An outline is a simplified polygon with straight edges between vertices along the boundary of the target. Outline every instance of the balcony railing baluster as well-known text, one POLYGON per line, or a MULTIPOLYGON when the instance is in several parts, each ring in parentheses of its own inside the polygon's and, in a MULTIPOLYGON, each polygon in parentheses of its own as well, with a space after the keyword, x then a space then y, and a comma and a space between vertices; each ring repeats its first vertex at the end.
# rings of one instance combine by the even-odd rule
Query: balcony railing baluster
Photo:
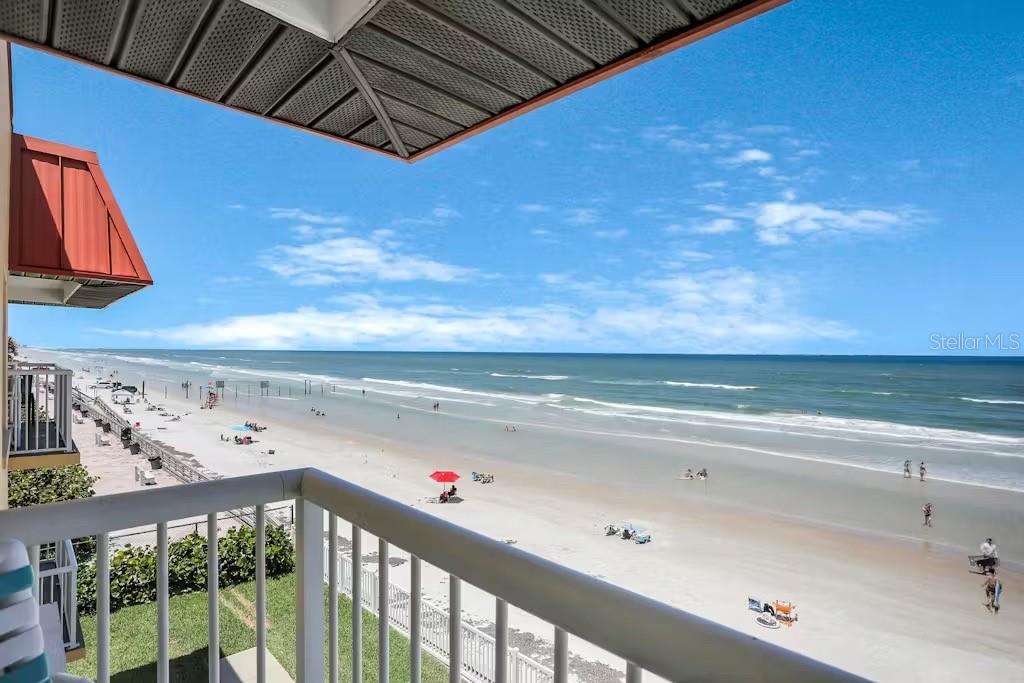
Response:
POLYGON ((494 683, 508 683, 508 609, 507 602, 497 597, 496 602, 494 661, 494 683))
POLYGON ((339 556, 337 551, 338 543, 337 515, 329 514, 329 534, 327 563, 328 567, 329 599, 329 659, 329 677, 330 683, 338 683, 338 666, 339 662, 338 643, 338 608, 339 604, 338 573, 339 556))
POLYGON ((218 603, 219 575, 217 513, 210 513, 207 520, 208 570, 208 677, 209 683, 219 683, 219 607, 218 603))
POLYGON ((390 584, 389 575, 389 543, 381 537, 378 541, 378 588, 377 592, 378 602, 378 662, 379 666, 378 681, 390 681, 389 670, 389 625, 390 614, 389 610, 390 602, 389 588, 390 584))
POLYGON ((353 569, 351 586, 352 600, 352 673, 353 683, 362 683, 362 597, 361 542, 362 531, 360 527, 353 523, 351 548, 353 569))
POLYGON ((421 628, 421 596, 422 592, 421 561, 417 556, 412 555, 410 569, 410 626, 409 630, 410 636, 410 683, 420 683, 421 677, 421 645, 422 641, 421 628))
POLYGON ((554 683, 568 683, 568 635, 566 631, 556 626, 554 638, 554 683))
POLYGON ((323 508, 306 498, 296 499, 296 615, 297 619, 296 638, 296 659, 297 683, 324 683, 323 647, 325 632, 323 620, 324 587, 323 574, 323 557, 324 553, 323 534, 323 508))
POLYGON ((157 588, 157 638, 158 642, 157 677, 158 683, 169 683, 169 589, 168 566, 168 535, 167 522, 158 522, 157 527, 157 559, 156 574, 157 588))
POLYGON ((265 569, 266 543, 266 513, 264 504, 258 504, 256 508, 256 541, 255 555, 256 569, 256 618, 257 666, 257 683, 266 683, 266 573, 265 569))
POLYGON ((626 675, 626 679, 625 683, 641 683, 642 677, 642 671, 640 667, 630 662, 627 662, 626 675))
POLYGON ((449 574, 449 612, 448 616, 449 638, 449 683, 460 683, 462 666, 461 601, 461 580, 453 574, 449 574))
POLYGON ((110 667, 109 662, 110 640, 110 572, 109 533, 104 532, 97 535, 97 605, 96 609, 97 617, 97 683, 110 683, 110 667))

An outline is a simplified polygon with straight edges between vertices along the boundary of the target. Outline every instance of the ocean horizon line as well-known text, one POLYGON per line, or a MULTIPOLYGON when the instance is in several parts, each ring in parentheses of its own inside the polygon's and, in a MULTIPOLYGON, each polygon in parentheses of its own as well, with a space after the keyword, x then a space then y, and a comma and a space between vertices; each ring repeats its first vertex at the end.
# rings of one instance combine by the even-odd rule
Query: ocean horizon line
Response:
POLYGON ((700 358, 721 358, 812 359, 816 358, 831 359, 886 359, 971 361, 980 360, 1024 362, 1024 354, 939 354, 866 353, 862 354, 723 352, 641 352, 637 353, 609 351, 532 351, 510 350, 440 350, 378 349, 334 349, 215 347, 61 347, 25 346, 25 348, 43 351, 68 352, 97 351, 101 352, 156 351, 170 351, 203 353, 226 352, 265 353, 302 353, 319 354, 330 353, 455 355, 459 354, 492 355, 615 357, 700 358))

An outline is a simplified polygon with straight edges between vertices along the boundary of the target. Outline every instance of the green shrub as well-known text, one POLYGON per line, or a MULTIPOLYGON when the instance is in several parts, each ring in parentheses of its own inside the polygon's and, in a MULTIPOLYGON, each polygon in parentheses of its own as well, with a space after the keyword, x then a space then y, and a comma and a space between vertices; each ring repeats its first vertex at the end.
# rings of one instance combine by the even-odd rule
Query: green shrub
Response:
MULTIPOLYGON (((148 603, 156 600, 156 549, 151 546, 126 546, 112 553, 110 571, 110 607, 113 612, 125 606, 148 603)), ((207 586, 207 542, 205 536, 193 533, 168 546, 168 587, 171 595, 205 591, 207 586)), ((248 527, 230 528, 226 534, 218 539, 218 585, 224 588, 255 580, 255 531, 248 527)), ((281 576, 292 572, 294 568, 293 544, 287 531, 281 527, 268 526, 266 532, 266 573, 268 577, 281 576)), ((96 568, 94 561, 79 566, 78 581, 78 600, 80 613, 94 614, 96 606, 96 568)))
POLYGON ((94 485, 99 478, 91 475, 84 466, 78 464, 58 467, 10 471, 8 475, 8 506, 13 508, 52 503, 91 497, 95 495, 94 485))
MULTIPOLYGON (((12 508, 46 504, 93 497, 95 493, 94 485, 99 478, 91 475, 84 466, 78 464, 58 467, 11 471, 8 475, 8 505, 12 508)), ((95 537, 83 537, 73 540, 76 556, 80 564, 89 560, 95 556, 95 537)))

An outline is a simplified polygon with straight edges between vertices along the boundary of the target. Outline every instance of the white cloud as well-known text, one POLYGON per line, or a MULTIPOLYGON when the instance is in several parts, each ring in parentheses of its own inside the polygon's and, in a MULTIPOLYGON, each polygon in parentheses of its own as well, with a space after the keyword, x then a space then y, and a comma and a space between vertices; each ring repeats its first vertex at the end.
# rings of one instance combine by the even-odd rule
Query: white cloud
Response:
POLYGON ((396 218, 393 222, 396 225, 442 226, 453 220, 461 217, 461 213, 457 210, 445 204, 441 204, 434 207, 424 216, 408 216, 396 218))
POLYGON ((593 208, 576 208, 570 209, 566 212, 566 222, 571 225, 590 225, 598 222, 599 218, 599 214, 597 210, 593 208))
POLYGON ((318 213, 306 211, 298 208, 271 208, 267 210, 272 219, 293 220, 302 223, 318 225, 345 225, 351 222, 351 217, 345 215, 324 213, 318 213))
POLYGON ((305 244, 276 246, 261 256, 258 263, 290 283, 297 285, 325 285, 354 280, 378 280, 395 282, 421 280, 440 282, 452 282, 464 280, 476 274, 477 270, 445 263, 421 256, 398 251, 396 243, 378 236, 377 241, 356 237, 338 237, 305 244))
POLYGON ((697 225, 692 230, 695 234, 713 235, 725 234, 738 230, 740 226, 738 222, 731 218, 716 218, 697 225))
POLYGON ((455 209, 445 205, 440 205, 433 208, 431 213, 434 218, 439 220, 446 221, 455 218, 461 217, 461 214, 455 209))
POLYGON ((214 276, 211 280, 213 284, 224 285, 242 284, 250 282, 252 278, 245 276, 240 276, 237 275, 233 276, 214 276))
POLYGON ((893 210, 869 209, 848 209, 830 208, 820 204, 787 200, 756 204, 753 211, 753 220, 757 227, 757 238, 764 243, 774 245, 790 244, 797 237, 819 233, 824 234, 856 233, 863 234, 879 233, 911 225, 919 219, 918 213, 909 209, 893 210))
POLYGON ((696 184, 695 188, 699 190, 724 190, 727 186, 727 182, 723 180, 717 180, 715 181, 707 181, 696 184))
POLYGON ((246 204, 238 203, 231 203, 226 205, 226 208, 233 210, 243 210, 247 208, 246 204))
POLYGON ((773 155, 765 150, 754 148, 747 148, 730 157, 723 159, 724 163, 735 165, 758 163, 766 163, 772 161, 773 155))
POLYGON ((550 207, 546 205, 537 203, 529 203, 525 204, 518 205, 518 210, 524 213, 543 213, 549 211, 550 207))
POLYGON ((604 279, 578 280, 570 273, 545 273, 537 278, 558 297, 559 303, 518 306, 453 306, 437 300, 404 303, 361 293, 334 297, 330 308, 305 307, 284 311, 229 317, 204 323, 159 329, 106 332, 188 346, 252 348, 501 349, 560 349, 564 350, 737 352, 770 350, 794 341, 852 339, 857 332, 839 322, 800 314, 791 298, 801 290, 795 280, 758 274, 738 267, 694 272, 684 270, 618 283, 604 279), (576 303, 566 306, 566 290, 580 294, 576 303))
POLYGON ((765 124, 748 127, 745 131, 752 135, 782 135, 792 131, 791 127, 785 125, 765 124))
POLYGON ((707 261, 712 259, 713 255, 707 252, 696 250, 684 249, 675 253, 674 256, 682 261, 697 262, 707 261))
POLYGON ((598 230, 593 233, 596 238, 603 239, 614 240, 621 239, 627 236, 629 231, 623 227, 618 229, 598 230))

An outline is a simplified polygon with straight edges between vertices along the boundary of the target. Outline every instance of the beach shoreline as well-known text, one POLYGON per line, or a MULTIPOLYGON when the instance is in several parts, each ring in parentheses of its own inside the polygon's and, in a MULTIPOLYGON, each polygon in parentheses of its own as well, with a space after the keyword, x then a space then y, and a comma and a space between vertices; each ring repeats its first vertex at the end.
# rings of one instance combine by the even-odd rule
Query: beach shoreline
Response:
MULTIPOLYGON (((987 529, 930 541, 923 533, 887 532, 882 528, 845 527, 826 517, 815 520, 802 510, 841 495, 866 496, 869 490, 886 499, 905 497, 916 527, 922 486, 937 502, 937 527, 953 523, 952 516, 964 513, 970 523, 1004 516, 1009 530, 1018 524, 1024 495, 932 481, 923 485, 876 472, 860 472, 835 481, 835 465, 779 459, 753 466, 730 465, 726 457, 714 462, 709 488, 718 494, 699 495, 704 483, 681 481, 630 482, 629 478, 587 477, 557 467, 487 455, 487 441, 465 449, 456 440, 440 456, 427 438, 422 448, 412 446, 417 433, 441 429, 456 431, 461 424, 399 401, 402 426, 383 431, 349 404, 307 394, 290 402, 228 399, 209 412, 169 391, 167 399, 150 390, 150 401, 190 414, 171 424, 142 409, 132 415, 149 435, 195 456, 206 466, 226 476, 288 467, 313 466, 500 540, 513 539, 519 547, 729 626, 877 680, 951 680, 981 673, 1010 679, 1024 676, 1017 645, 1024 633, 1024 619, 1010 607, 993 619, 981 606, 980 578, 967 572, 966 555, 984 535, 996 535, 1002 549, 1013 544, 987 529), (756 483, 782 490, 818 489, 818 494, 802 494, 801 513, 787 516, 728 498, 730 476, 755 476, 756 483), (801 621, 792 628, 770 633, 754 625, 746 597, 794 601, 800 610, 801 621), (458 485, 465 502, 451 507, 424 502, 440 490, 426 475, 434 469, 453 469, 464 474, 458 485), (629 521, 653 532, 654 543, 640 546, 603 536, 603 524, 629 521), (270 428, 251 446, 238 446, 219 438, 238 434, 231 429, 250 419, 270 428), (488 471, 496 475, 495 484, 479 485, 469 481, 469 471, 488 471), (300 407, 320 403, 327 417, 311 417, 300 407), (683 495, 658 493, 688 486, 683 495), (294 405, 296 410, 281 410, 274 405, 294 405)), ((464 599, 467 615, 482 623, 491 618, 493 599, 470 589, 464 599)), ((550 641, 550 626, 513 611, 512 627, 550 641)), ((443 605, 446 586, 443 574, 428 570, 423 578, 428 597, 443 605)), ((1024 577, 1012 551, 1002 569, 1011 597, 1024 577)), ((622 664, 586 644, 572 643, 573 651, 614 668, 622 664)), ((508 436, 525 447, 544 436, 531 428, 508 436)), ((145 375, 146 368, 118 366, 124 381, 145 375)), ((401 567, 391 573, 396 582, 408 581, 401 567)), ((596 441, 620 438, 608 435, 590 435, 596 441)), ((32 358, 60 360, 40 351, 32 358)))

